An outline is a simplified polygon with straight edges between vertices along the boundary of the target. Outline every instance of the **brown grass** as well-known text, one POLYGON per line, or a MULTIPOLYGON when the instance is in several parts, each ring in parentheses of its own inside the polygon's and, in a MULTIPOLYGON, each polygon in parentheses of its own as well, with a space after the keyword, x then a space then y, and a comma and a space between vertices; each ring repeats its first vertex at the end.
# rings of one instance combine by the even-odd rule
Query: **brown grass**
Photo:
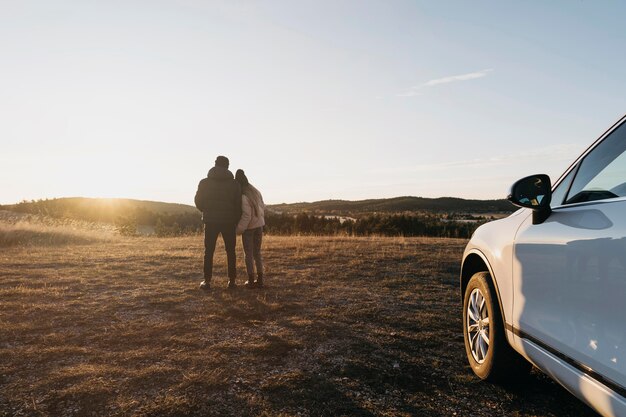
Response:
POLYGON ((73 244, 86 244, 107 242, 116 239, 113 226, 69 219, 57 219, 46 217, 0 210, 0 248, 15 246, 53 246, 73 244))
MULTIPOLYGON (((128 238, 84 245, 40 245, 4 247, 0 253, 0 416, 203 416, 207 415, 276 416, 356 415, 361 416, 494 416, 580 416, 593 414, 583 404, 537 371, 525 385, 505 388, 480 382, 472 375, 464 357, 457 278, 464 241, 414 238, 354 238, 266 237, 264 253, 267 265, 267 289, 226 291, 223 248, 217 247, 215 289, 209 293, 201 292, 202 237, 170 238, 128 238)), ((240 277, 244 277, 243 262, 239 258, 240 277)))

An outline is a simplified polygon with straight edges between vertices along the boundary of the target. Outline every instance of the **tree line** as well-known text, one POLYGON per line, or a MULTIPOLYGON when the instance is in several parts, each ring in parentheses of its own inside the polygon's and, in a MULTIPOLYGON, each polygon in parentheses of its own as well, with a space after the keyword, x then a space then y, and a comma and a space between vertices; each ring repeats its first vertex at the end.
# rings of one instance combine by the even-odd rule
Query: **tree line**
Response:
MULTIPOLYGON (((391 236, 416 236, 458 238, 469 238, 475 229, 486 220, 483 219, 471 222, 459 221, 458 216, 453 213, 448 214, 420 213, 386 214, 376 214, 362 215, 355 219, 341 219, 337 217, 303 213, 296 214, 276 213, 267 211, 265 233, 272 235, 302 235, 391 236)), ((158 237, 190 235, 202 233, 203 225, 200 212, 159 213, 142 207, 129 206, 108 208, 99 206, 95 207, 82 207, 74 202, 62 199, 42 200, 24 202, 3 208, 14 211, 59 218, 68 218, 96 222, 114 223, 120 234, 130 236, 138 234, 141 226, 147 226, 158 237)))
POLYGON ((338 218, 301 213, 296 215, 282 214, 270 214, 266 216, 266 229, 269 234, 280 235, 333 235, 366 236, 376 235, 385 236, 415 236, 461 238, 469 238, 476 228, 485 221, 469 222, 464 222, 448 219, 446 215, 442 216, 433 214, 372 214, 353 219, 342 220, 338 218))

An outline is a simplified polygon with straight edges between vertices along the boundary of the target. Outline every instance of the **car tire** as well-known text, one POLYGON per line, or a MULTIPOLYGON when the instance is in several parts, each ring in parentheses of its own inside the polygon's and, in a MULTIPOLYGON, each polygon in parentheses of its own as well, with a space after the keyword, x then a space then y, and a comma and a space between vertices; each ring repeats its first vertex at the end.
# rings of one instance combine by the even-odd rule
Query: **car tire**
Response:
POLYGON ((489 272, 478 272, 471 277, 465 290, 463 306, 463 329, 466 353, 470 365, 475 374, 482 379, 493 382, 510 382, 522 380, 530 372, 531 364, 513 350, 507 341, 501 312, 496 294, 490 276, 489 272))

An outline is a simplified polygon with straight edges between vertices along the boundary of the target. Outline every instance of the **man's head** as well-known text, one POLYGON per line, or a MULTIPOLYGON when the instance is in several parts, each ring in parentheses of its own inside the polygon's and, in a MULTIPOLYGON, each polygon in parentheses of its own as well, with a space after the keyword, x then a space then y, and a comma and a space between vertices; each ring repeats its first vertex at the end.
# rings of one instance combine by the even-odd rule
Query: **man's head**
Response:
POLYGON ((229 160, 227 157, 223 156, 218 156, 215 161, 215 166, 218 167, 222 167, 228 169, 229 165, 229 160))

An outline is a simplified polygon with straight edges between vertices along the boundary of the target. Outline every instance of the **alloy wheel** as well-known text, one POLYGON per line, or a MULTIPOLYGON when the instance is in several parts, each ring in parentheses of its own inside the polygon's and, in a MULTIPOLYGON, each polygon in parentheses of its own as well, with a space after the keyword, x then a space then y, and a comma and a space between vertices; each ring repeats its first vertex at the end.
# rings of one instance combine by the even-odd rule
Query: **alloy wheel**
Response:
POLYGON ((489 330, 490 326, 490 321, 487 307, 487 303, 483 294, 478 288, 475 288, 470 295, 467 310, 467 318, 466 322, 468 339, 471 353, 475 361, 480 364, 484 362, 489 349, 490 339, 490 334, 489 330))

